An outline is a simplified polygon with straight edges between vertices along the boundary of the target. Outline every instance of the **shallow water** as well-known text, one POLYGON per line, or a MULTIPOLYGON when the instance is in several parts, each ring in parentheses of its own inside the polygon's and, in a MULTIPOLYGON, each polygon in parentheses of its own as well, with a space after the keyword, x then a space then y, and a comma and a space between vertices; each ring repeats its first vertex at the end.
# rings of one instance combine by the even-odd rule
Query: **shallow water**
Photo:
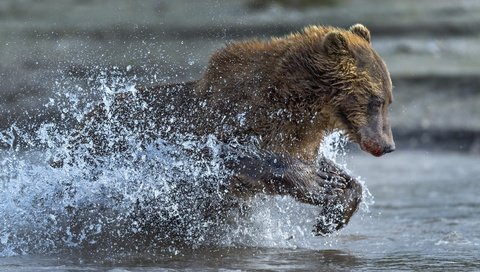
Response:
MULTIPOLYGON (((369 271, 374 270, 420 270, 471 271, 480 269, 480 201, 478 197, 480 176, 480 157, 466 154, 399 151, 380 159, 361 154, 354 154, 347 159, 348 166, 353 172, 362 176, 376 202, 357 214, 346 228, 333 236, 325 238, 315 237, 303 232, 308 229, 308 212, 304 211, 306 207, 285 198, 254 200, 262 208, 248 220, 257 227, 242 227, 257 233, 249 241, 243 233, 243 244, 200 245, 194 249, 150 248, 143 251, 127 250, 123 252, 115 250, 98 253, 86 248, 70 248, 62 253, 27 254, 0 258, 0 271, 36 271, 40 270, 71 271, 107 270, 114 271, 150 271, 183 269, 192 270, 283 270, 369 271), (262 218, 270 223, 262 224, 262 218)), ((239 235, 232 232, 230 236, 239 235)))
MULTIPOLYGON (((98 164, 92 164, 82 148, 71 154, 68 150, 68 140, 71 134, 70 122, 78 122, 96 103, 86 97, 96 96, 109 105, 116 93, 135 92, 131 79, 126 79, 120 71, 114 70, 89 79, 86 89, 67 81, 59 81, 57 93, 45 107, 57 107, 63 112, 58 121, 44 124, 28 132, 14 125, 0 133, 0 197, 0 271, 79 271, 102 270, 112 271, 231 270, 324 270, 328 271, 413 270, 429 269, 433 270, 464 271, 480 270, 480 215, 479 206, 480 156, 443 152, 398 151, 377 159, 360 152, 347 156, 343 151, 343 140, 336 134, 328 138, 321 150, 325 155, 336 160, 364 182, 364 204, 346 228, 328 237, 316 237, 311 234, 318 208, 296 202, 288 197, 268 197, 259 195, 249 201, 231 201, 220 188, 228 173, 219 152, 220 145, 213 136, 197 139, 185 136, 168 143, 160 139, 140 149, 135 131, 123 130, 122 140, 126 140, 127 152, 105 155, 98 164), (47 163, 55 154, 75 155, 76 161, 57 169, 51 168, 47 163), (197 149, 208 152, 208 158, 191 156, 197 149)), ((113 120, 100 129, 107 131, 118 124, 113 120)), ((113 143, 119 139, 118 134, 112 133, 106 136, 113 143)))

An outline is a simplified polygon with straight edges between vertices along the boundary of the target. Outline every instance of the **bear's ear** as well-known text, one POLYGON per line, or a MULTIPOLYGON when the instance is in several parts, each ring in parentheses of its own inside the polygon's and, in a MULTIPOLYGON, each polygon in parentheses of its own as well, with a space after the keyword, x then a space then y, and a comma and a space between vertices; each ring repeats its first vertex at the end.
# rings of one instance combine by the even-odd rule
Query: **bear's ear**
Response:
POLYGON ((350 31, 358 36, 359 36, 365 40, 370 43, 371 41, 371 37, 370 32, 364 25, 360 24, 355 24, 350 27, 349 30, 350 31))
POLYGON ((325 50, 329 55, 334 54, 346 54, 348 51, 348 46, 346 37, 340 32, 338 31, 332 31, 328 33, 327 33, 324 38, 323 45, 325 50))

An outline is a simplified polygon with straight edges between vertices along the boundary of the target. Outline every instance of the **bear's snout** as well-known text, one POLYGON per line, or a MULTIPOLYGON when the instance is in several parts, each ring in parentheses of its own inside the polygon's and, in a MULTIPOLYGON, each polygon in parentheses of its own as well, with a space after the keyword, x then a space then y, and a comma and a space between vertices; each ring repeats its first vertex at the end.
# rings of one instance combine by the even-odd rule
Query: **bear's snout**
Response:
POLYGON ((384 150, 384 154, 393 152, 394 150, 395 152, 395 145, 389 145, 385 147, 384 150))
MULTIPOLYGON (((361 149, 371 154, 376 157, 379 157, 388 153, 395 151, 395 143, 391 133, 385 133, 376 131, 372 131, 369 127, 365 127, 360 130, 360 135, 359 144, 361 149)), ((390 130, 387 131, 390 132, 390 130)))
POLYGON ((369 123, 366 125, 361 127, 358 131, 359 144, 361 149, 377 157, 379 157, 387 153, 395 152, 395 144, 392 133, 390 125, 387 116, 372 116, 369 123))
POLYGON ((360 141, 360 146, 362 150, 367 152, 373 155, 374 156, 379 157, 387 153, 391 153, 391 152, 395 151, 395 144, 379 143, 373 140, 369 139, 365 140, 360 141))

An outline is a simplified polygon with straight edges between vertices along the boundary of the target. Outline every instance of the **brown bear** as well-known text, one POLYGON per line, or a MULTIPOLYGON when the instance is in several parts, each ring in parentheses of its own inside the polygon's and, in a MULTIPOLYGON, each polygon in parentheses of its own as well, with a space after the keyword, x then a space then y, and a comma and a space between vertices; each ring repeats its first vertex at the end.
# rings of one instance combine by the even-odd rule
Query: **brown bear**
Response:
POLYGON ((360 184, 329 160, 318 156, 318 148, 326 134, 335 130, 341 130, 364 150, 376 156, 380 156, 395 149, 388 117, 388 107, 392 102, 392 84, 386 65, 372 47, 369 30, 359 23, 347 29, 324 26, 310 26, 297 33, 264 41, 254 40, 232 43, 214 53, 202 78, 197 81, 179 84, 137 87, 137 91, 119 94, 112 105, 102 104, 90 113, 72 140, 72 149, 82 143, 92 142, 89 148, 91 153, 97 155, 124 150, 125 143, 120 140, 112 144, 105 140, 105 132, 101 129, 104 123, 114 119, 117 127, 110 130, 120 135, 125 127, 138 134, 144 143, 156 138, 168 139, 179 134, 190 134, 199 136, 212 135, 225 144, 224 152, 236 158, 228 162, 232 176, 227 186, 230 193, 239 196, 250 196, 257 193, 278 194, 287 194, 300 201, 323 207, 315 230, 317 234, 325 234, 344 226, 356 210, 361 199, 362 191, 360 184), (253 143, 257 151, 251 154, 239 151, 228 144, 233 142, 243 144, 253 143))

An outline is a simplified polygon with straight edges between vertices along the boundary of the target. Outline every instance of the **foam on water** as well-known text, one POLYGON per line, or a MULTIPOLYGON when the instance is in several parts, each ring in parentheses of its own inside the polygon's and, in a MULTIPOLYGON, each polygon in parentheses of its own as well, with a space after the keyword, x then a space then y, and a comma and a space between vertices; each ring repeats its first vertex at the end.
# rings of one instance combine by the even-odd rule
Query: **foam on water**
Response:
MULTIPOLYGON (((6 147, 0 151, 0 256, 37 253, 50 253, 73 249, 87 249, 94 253, 99 251, 116 252, 165 248, 192 247, 209 244, 230 246, 237 245, 279 247, 291 247, 300 246, 313 237, 311 230, 318 212, 318 208, 296 202, 288 197, 270 197, 259 195, 250 200, 231 199, 222 189, 222 185, 229 173, 220 155, 220 145, 214 137, 197 138, 190 135, 179 135, 174 142, 158 139, 141 149, 135 137, 128 138, 128 152, 116 153, 103 156, 100 164, 93 164, 80 154, 72 154, 68 147, 68 143, 75 126, 95 105, 91 92, 108 107, 116 94, 123 92, 135 92, 135 78, 128 78, 116 69, 112 71, 101 71, 98 75, 87 80, 87 88, 65 81, 59 81, 57 93, 44 108, 57 108, 61 114, 58 121, 45 123, 31 131, 14 125, 0 133, 0 146, 6 147), (52 168, 48 161, 59 154, 75 157, 74 163, 66 164, 61 168, 52 168), (191 156, 197 150, 205 150, 208 156, 191 156)), ((343 137, 337 132, 328 137, 322 145, 321 152, 332 159, 345 155, 343 137)), ((365 188, 364 202, 363 207, 367 207, 372 198, 365 188)), ((110 137, 114 140, 119 136, 112 133, 110 137)))

